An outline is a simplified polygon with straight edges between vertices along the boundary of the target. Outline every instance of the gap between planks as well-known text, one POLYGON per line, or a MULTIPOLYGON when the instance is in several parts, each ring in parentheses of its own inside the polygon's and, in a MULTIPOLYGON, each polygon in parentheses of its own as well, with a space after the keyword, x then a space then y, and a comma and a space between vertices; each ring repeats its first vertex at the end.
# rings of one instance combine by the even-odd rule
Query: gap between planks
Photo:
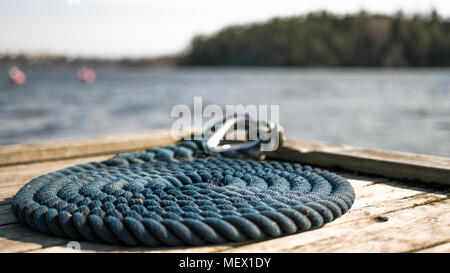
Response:
POLYGON ((73 159, 67 159, 49 162, 32 163, 14 166, 8 166, 0 167, 0 205, 10 203, 12 197, 20 188, 31 180, 41 175, 74 165, 94 161, 101 161, 109 158, 113 155, 105 155, 101 156, 73 159))

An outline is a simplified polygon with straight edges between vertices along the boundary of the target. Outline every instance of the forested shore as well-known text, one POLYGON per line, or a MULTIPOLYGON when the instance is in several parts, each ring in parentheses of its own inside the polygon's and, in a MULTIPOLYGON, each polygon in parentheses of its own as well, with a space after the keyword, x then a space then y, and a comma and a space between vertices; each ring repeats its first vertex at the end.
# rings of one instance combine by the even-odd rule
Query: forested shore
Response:
POLYGON ((371 14, 362 11, 356 14, 340 15, 322 11, 291 17, 275 18, 262 22, 240 25, 228 26, 210 35, 198 35, 193 38, 189 46, 181 53, 158 57, 142 57, 115 59, 93 58, 52 54, 32 55, 26 53, 14 54, 0 54, 0 66, 54 66, 63 65, 78 66, 82 65, 97 66, 122 66, 131 67, 135 66, 160 67, 189 66, 323 66, 331 67, 338 66, 396 67, 450 67, 450 18, 444 18, 435 11, 426 14, 406 15, 400 12, 393 15, 371 14))
POLYGON ((264 22, 242 25, 229 26, 209 36, 200 35, 193 38, 189 51, 178 63, 185 65, 240 66, 450 66, 450 19, 441 17, 435 10, 428 14, 406 15, 400 12, 394 15, 369 14, 365 12, 349 15, 337 15, 323 11, 285 18, 275 18, 264 22))

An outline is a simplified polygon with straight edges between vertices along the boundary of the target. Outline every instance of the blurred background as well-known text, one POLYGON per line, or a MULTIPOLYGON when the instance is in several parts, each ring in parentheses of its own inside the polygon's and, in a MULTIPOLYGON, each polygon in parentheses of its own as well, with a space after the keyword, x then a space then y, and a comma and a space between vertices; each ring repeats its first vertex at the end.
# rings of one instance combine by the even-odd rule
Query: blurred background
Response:
POLYGON ((376 148, 445 156, 450 156, 450 4, 449 0, 419 1, 409 0, 349 1, 316 0, 312 1, 286 0, 271 1, 145 0, 16 0, 0 2, 0 145, 35 142, 170 128, 175 119, 170 117, 172 106, 179 104, 193 105, 194 96, 203 96, 203 104, 259 104, 280 106, 280 121, 289 137, 376 148))

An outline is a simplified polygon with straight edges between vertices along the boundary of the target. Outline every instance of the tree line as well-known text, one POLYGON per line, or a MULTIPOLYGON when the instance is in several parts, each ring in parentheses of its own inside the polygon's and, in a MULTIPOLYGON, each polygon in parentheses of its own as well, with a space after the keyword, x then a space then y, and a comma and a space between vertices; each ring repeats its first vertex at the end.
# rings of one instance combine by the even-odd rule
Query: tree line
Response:
POLYGON ((209 36, 199 35, 193 38, 187 54, 180 59, 179 63, 183 65, 244 66, 450 66, 450 19, 441 17, 435 10, 427 14, 405 15, 401 12, 391 15, 370 14, 362 11, 356 14, 344 15, 338 15, 323 11, 285 18, 275 18, 265 22, 242 25, 229 26, 209 36))

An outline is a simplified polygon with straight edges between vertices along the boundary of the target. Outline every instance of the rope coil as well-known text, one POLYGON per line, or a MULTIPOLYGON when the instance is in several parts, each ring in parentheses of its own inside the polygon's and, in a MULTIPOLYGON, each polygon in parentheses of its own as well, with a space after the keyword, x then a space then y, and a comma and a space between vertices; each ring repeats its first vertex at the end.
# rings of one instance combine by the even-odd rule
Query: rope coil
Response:
POLYGON ((150 149, 140 153, 122 153, 102 162, 91 162, 70 167, 37 177, 20 189, 13 199, 12 206, 13 213, 21 222, 42 233, 78 240, 135 246, 177 246, 215 244, 271 238, 318 228, 334 220, 349 210, 355 199, 354 189, 346 179, 328 171, 288 162, 250 160, 237 150, 212 156, 204 152, 202 141, 184 141, 176 145, 150 149))

